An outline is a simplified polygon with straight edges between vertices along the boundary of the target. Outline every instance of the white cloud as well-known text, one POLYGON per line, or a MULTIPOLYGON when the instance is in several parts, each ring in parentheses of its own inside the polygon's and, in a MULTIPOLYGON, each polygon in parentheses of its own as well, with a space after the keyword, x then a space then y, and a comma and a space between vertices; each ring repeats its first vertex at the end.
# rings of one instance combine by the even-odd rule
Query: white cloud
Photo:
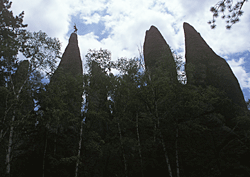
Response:
POLYGON ((87 55, 88 49, 99 49, 103 46, 102 45, 98 40, 98 36, 94 35, 94 33, 92 32, 90 33, 89 33, 83 36, 78 36, 78 40, 79 46, 81 46, 80 50, 82 51, 80 51, 83 59, 86 53, 87 55), (82 49, 86 49, 85 50, 81 50, 82 49), (86 42, 87 41, 89 42, 86 42))
MULTIPOLYGON (((150 28, 151 25, 155 25, 160 31, 167 42, 173 49, 184 52, 184 41, 183 22, 188 22, 197 30, 208 44, 217 54, 222 55, 232 54, 237 52, 250 51, 250 35, 248 35, 250 27, 250 3, 246 3, 243 7, 244 13, 239 22, 233 26, 231 30, 225 30, 226 22, 218 18, 216 22, 217 26, 213 31, 207 23, 212 17, 212 13, 208 10, 214 5, 220 0, 141 0, 54 0, 12 0, 13 4, 12 9, 15 15, 25 10, 24 22, 29 24, 28 29, 32 31, 36 31, 41 30, 45 32, 50 36, 59 38, 62 43, 62 52, 68 43, 68 32, 74 30, 70 24, 71 16, 80 16, 79 23, 86 24, 90 24, 102 22, 105 31, 109 33, 108 37, 101 40, 93 33, 88 33, 84 35, 79 35, 79 46, 83 57, 89 49, 98 49, 102 47, 111 51, 114 60, 120 57, 126 57, 130 58, 139 55, 138 48, 143 45, 146 30, 150 28)), ((241 65, 233 59, 230 63, 235 73, 241 84, 241 87, 249 87, 248 83, 250 76, 245 71, 243 67, 244 63, 241 65)), ((79 28, 78 31, 84 30, 79 28)))
POLYGON ((247 73, 245 70, 244 65, 245 63, 244 58, 240 58, 237 62, 235 59, 227 61, 233 71, 239 82, 242 89, 245 88, 246 88, 250 89, 250 73, 247 73))
MULTIPOLYGON (((244 14, 241 19, 241 22, 233 26, 232 30, 225 30, 225 21, 218 19, 217 28, 212 31, 207 23, 207 21, 212 19, 212 14, 209 10, 212 5, 216 4, 217 0, 188 0, 158 0, 156 1, 150 0, 85 0, 52 0, 13 0, 13 10, 17 13, 25 10, 25 23, 29 23, 29 29, 33 31, 43 30, 51 36, 58 37, 63 43, 64 48, 67 42, 66 35, 71 28, 70 23, 70 16, 80 14, 83 23, 87 24, 96 23, 103 21, 106 29, 111 32, 110 38, 114 40, 121 40, 124 45, 120 45, 120 50, 123 50, 125 44, 130 45, 125 48, 135 48, 130 52, 134 54, 137 49, 133 46, 143 43, 145 31, 153 24, 159 29, 170 46, 175 49, 182 48, 184 51, 184 36, 182 26, 183 22, 187 21, 199 31, 202 36, 215 52, 221 54, 225 54, 243 51, 250 50, 250 36, 247 35, 249 27, 250 5, 247 3, 243 6, 244 14), (105 16, 100 15, 105 11, 105 16)), ((111 46, 110 50, 115 46, 111 46)))

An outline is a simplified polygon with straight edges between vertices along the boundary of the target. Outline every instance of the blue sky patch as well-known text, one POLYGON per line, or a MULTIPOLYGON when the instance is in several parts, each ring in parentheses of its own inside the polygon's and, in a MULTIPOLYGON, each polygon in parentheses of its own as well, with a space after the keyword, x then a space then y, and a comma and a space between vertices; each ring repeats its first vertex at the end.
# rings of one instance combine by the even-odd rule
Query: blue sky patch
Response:
MULTIPOLYGON (((105 38, 109 38, 108 37, 110 33, 110 29, 108 32, 105 28, 105 24, 104 21, 100 20, 98 23, 86 24, 84 22, 80 17, 80 14, 76 15, 78 16, 71 16, 71 20, 70 24, 72 27, 67 34, 67 36, 71 36, 70 35, 73 31, 73 27, 75 23, 78 29, 77 34, 80 35, 85 35, 92 32, 95 34, 93 35, 99 36, 98 41, 100 41, 105 38)), ((98 14, 102 16, 106 14, 108 14, 104 11, 102 12, 98 12, 98 14)))
MULTIPOLYGON (((242 52, 226 55, 228 57, 227 61, 231 60, 235 60, 237 62, 241 59, 239 58, 244 58, 244 63, 245 64, 241 65, 247 73, 250 73, 250 53, 249 51, 246 51, 242 52)), ((245 100, 248 101, 246 100, 250 99, 250 89, 248 88, 243 88, 242 91, 244 95, 245 100)))
POLYGON ((238 61, 241 59, 239 58, 244 58, 244 65, 242 65, 247 73, 250 73, 250 53, 249 51, 245 51, 243 52, 235 53, 227 55, 225 55, 229 58, 225 60, 231 60, 235 59, 233 60, 238 61))

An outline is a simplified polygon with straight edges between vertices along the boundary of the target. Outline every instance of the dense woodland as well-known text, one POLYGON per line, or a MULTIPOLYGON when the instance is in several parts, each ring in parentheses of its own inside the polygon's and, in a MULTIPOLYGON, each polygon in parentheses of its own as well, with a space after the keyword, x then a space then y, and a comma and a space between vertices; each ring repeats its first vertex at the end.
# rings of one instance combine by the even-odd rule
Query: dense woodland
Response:
MULTIPOLYGON (((67 177, 77 176, 82 177, 105 176, 109 177, 156 176, 183 177, 213 177, 226 176, 241 177, 250 176, 250 120, 249 111, 237 106, 225 96, 224 92, 211 86, 205 87, 191 85, 185 83, 185 75, 178 75, 178 82, 173 81, 167 70, 159 63, 157 69, 152 72, 146 69, 142 57, 131 59, 122 58, 115 62, 111 62, 111 53, 107 50, 90 50, 86 55, 86 72, 76 77, 56 69, 56 61, 61 58, 60 43, 57 39, 49 37, 43 32, 30 32, 26 30, 23 21, 24 13, 14 17, 10 9, 12 4, 7 0, 1 0, 0 7, 0 114, 0 176, 13 177, 39 176, 44 177, 52 177, 56 176, 67 177), (51 79, 50 83, 46 85, 45 78, 51 79), (18 53, 27 60, 20 60, 18 53)), ((183 66, 180 57, 173 53, 177 69, 183 66)))

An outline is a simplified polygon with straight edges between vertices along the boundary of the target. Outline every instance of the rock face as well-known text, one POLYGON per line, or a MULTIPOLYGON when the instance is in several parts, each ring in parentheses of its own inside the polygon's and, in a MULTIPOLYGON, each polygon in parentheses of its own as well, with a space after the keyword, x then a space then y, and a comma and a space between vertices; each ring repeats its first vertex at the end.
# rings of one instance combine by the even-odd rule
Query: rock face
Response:
POLYGON ((219 56, 211 49, 200 35, 192 26, 185 22, 183 26, 184 27, 185 39, 185 45, 186 55, 185 53, 186 61, 186 65, 187 83, 190 84, 206 86, 210 85, 215 87, 221 90, 224 90, 228 98, 229 98, 236 104, 241 107, 246 107, 243 95, 237 79, 233 73, 230 67, 225 60, 219 56))
MULTIPOLYGON (((60 97, 62 102, 63 102, 68 106, 66 106, 69 111, 77 116, 79 116, 81 112, 81 105, 82 97, 83 89, 82 91, 83 85, 83 81, 81 77, 83 73, 81 57, 80 58, 80 53, 78 45, 77 35, 76 33, 72 33, 70 37, 69 42, 64 52, 60 63, 50 81, 50 83, 47 87, 47 91, 48 95, 52 95, 60 97)), ((53 103, 55 108, 56 108, 61 105, 57 105, 53 103)), ((51 101, 55 103, 57 102, 55 101, 51 101)))
POLYGON ((81 75, 83 74, 82 63, 80 55, 80 53, 78 45, 77 35, 76 33, 72 33, 70 37, 69 42, 66 48, 64 53, 63 54, 61 61, 58 67, 58 69, 63 69, 63 72, 70 73, 74 76, 81 75))
POLYGON ((165 68, 169 73, 171 78, 172 78, 177 81, 177 74, 174 59, 171 51, 169 45, 168 45, 159 31, 155 26, 151 26, 149 30, 146 31, 145 39, 143 47, 143 51, 145 64, 146 68, 147 69, 153 73, 155 69, 161 66, 165 68))

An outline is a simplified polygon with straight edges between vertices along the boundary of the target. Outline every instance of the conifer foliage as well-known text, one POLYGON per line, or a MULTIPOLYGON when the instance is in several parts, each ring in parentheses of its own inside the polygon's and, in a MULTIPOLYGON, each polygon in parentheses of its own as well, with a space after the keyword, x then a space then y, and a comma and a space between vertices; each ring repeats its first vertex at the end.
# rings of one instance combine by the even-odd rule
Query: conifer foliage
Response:
POLYGON ((226 27, 226 29, 231 29, 232 25, 240 21, 240 18, 243 14, 244 13, 242 9, 243 5, 249 0, 240 0, 235 3, 233 0, 219 0, 214 6, 210 8, 210 10, 213 14, 213 19, 207 23, 212 27, 210 28, 214 29, 216 26, 215 21, 216 23, 216 18, 220 16, 220 13, 223 20, 224 18, 227 24, 226 27))
MULTIPOLYGON (((158 63, 154 71, 146 69, 142 58, 135 58, 131 59, 121 58, 115 62, 111 60, 111 54, 107 49, 91 50, 86 54, 86 73, 78 76, 67 74, 59 69, 55 72, 55 62, 60 55, 60 44, 57 39, 51 38, 42 32, 31 33, 25 30, 25 25, 22 24, 23 13, 16 18, 11 14, 9 1, 5 0, 1 2, 1 15, 7 14, 9 19, 15 19, 15 30, 11 30, 12 24, 8 24, 6 19, 1 22, 1 36, 0 82, 0 176, 24 177, 29 176, 52 177, 57 176, 66 177, 79 176, 90 177, 94 176, 107 177, 113 176, 126 177, 166 176, 177 177, 202 176, 206 177, 227 176, 250 176, 250 166, 248 162, 250 157, 250 141, 249 134, 250 120, 249 113, 243 113, 238 109, 233 107, 232 101, 227 98, 223 92, 211 86, 203 87, 186 83, 182 76, 177 76, 180 82, 171 80, 172 75, 164 68, 164 64, 158 63), (47 86, 42 80, 44 77, 53 78, 47 86), (23 53, 27 60, 21 61, 18 57, 18 52, 23 53), (5 32, 10 34, 5 36, 5 32)), ((171 58, 175 59, 176 68, 182 68, 179 55, 173 54, 171 58)))

